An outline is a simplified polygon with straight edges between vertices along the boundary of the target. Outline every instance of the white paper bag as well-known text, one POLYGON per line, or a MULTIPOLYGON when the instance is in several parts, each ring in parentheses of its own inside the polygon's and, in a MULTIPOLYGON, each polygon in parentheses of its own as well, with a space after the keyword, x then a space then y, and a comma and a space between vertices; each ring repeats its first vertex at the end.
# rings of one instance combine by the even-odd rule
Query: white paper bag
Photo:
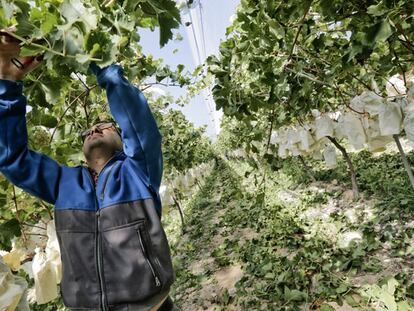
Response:
POLYGON ((34 255, 32 266, 35 284, 36 303, 40 304, 44 304, 49 302, 53 300, 58 297, 57 278, 56 272, 55 268, 51 262, 47 260, 46 253, 41 250, 40 248, 36 248, 35 253, 36 251, 35 257, 34 255))
POLYGON ((343 120, 343 116, 342 116, 337 120, 339 121, 334 121, 334 136, 337 140, 341 140, 347 137, 346 132, 344 126, 343 120))
POLYGON ((379 118, 377 117, 371 117, 364 120, 366 122, 363 122, 366 133, 369 140, 369 138, 381 136, 381 134, 379 124, 379 118))
POLYGON ((321 116, 321 115, 320 111, 316 109, 312 109, 311 112, 312 116, 315 118, 317 118, 321 116))
POLYGON ((401 130, 402 122, 402 112, 400 106, 397 102, 388 102, 383 108, 379 115, 379 124, 381 135, 383 136, 399 134, 401 130))
POLYGON ((174 203, 173 198, 170 191, 168 187, 164 185, 161 185, 159 192, 160 194, 162 204, 166 206, 171 205, 174 203))
POLYGON ((284 144, 279 144, 278 151, 278 157, 282 158, 283 159, 287 158, 288 154, 288 150, 286 145, 284 144))
POLYGON ((412 81, 408 82, 407 83, 408 90, 407 93, 407 98, 410 100, 414 100, 414 82, 412 81))
POLYGON ((373 153, 380 152, 382 152, 386 150, 386 146, 391 142, 393 142, 393 138, 390 136, 377 136, 375 137, 370 137, 369 136, 367 146, 368 144, 368 150, 373 153))
POLYGON ((289 150, 292 155, 292 156, 296 157, 300 155, 301 155, 301 153, 297 144, 291 144, 293 145, 289 145, 289 150))
POLYGON ((280 130, 279 128, 278 134, 278 138, 277 140, 278 144, 287 144, 287 129, 285 128, 281 128, 280 130))
POLYGON ((383 105, 384 105, 384 98, 371 91, 364 91, 362 94, 353 98, 350 103, 350 107, 356 111, 362 113, 368 113, 371 115, 369 116, 374 116, 378 115, 381 110, 383 105))
POLYGON ((273 145, 277 145, 279 143, 279 139, 278 132, 276 131, 272 131, 270 142, 273 145))
POLYGON ((406 115, 403 122, 404 131, 405 131, 407 139, 412 142, 414 142, 414 113, 409 113, 411 114, 406 115))
POLYGON ((18 271, 21 265, 21 261, 25 259, 26 258, 26 254, 27 252, 23 249, 19 248, 15 248, 15 245, 10 252, 3 255, 3 259, 4 263, 8 265, 13 271, 18 271))
POLYGON ((399 75, 396 75, 392 77, 387 81, 386 86, 387 95, 390 97, 402 95, 405 95, 407 90, 402 79, 399 78, 399 75))
POLYGON ((327 167, 330 168, 335 168, 337 165, 337 158, 336 149, 334 146, 330 145, 329 145, 325 147, 323 154, 324 159, 327 167))
POLYGON ((315 143, 315 141, 311 134, 310 130, 308 130, 305 128, 300 128, 298 137, 299 135, 300 140, 298 144, 300 150, 305 151, 309 151, 311 147, 311 145, 315 143))
POLYGON ((364 144, 367 142, 367 138, 360 118, 358 118, 354 113, 348 112, 344 114, 343 121, 343 128, 347 136, 349 142, 355 150, 359 150, 364 148, 364 144))
POLYGON ((414 99, 412 99, 407 96, 408 97, 403 97, 397 98, 396 97, 395 102, 397 102, 400 107, 403 114, 404 115, 413 114, 414 112, 414 99))
POLYGON ((322 115, 322 116, 316 119, 315 122, 315 127, 316 131, 315 136, 316 134, 316 139, 320 139, 327 136, 333 136, 334 129, 333 120, 326 115, 322 115))
POLYGON ((289 128, 287 132, 287 137, 288 143, 289 145, 293 145, 300 142, 299 131, 295 128, 289 128))
POLYGON ((46 253, 47 259, 51 264, 54 267, 57 281, 58 285, 60 283, 62 275, 62 265, 61 260, 60 249, 57 237, 55 226, 55 224, 53 220, 52 220, 48 222, 47 227, 47 233, 48 239, 45 251, 46 253))
POLYGON ((15 277, 11 272, 10 268, 4 263, 2 258, 0 255, 0 311, 11 311, 18 310, 17 307, 18 305, 20 310, 24 311, 29 310, 28 304, 25 298, 25 292, 27 288, 27 284, 25 280, 19 277, 15 277))
POLYGON ((312 159, 317 160, 322 160, 323 158, 323 156, 320 150, 316 150, 314 151, 313 151, 312 155, 312 159))

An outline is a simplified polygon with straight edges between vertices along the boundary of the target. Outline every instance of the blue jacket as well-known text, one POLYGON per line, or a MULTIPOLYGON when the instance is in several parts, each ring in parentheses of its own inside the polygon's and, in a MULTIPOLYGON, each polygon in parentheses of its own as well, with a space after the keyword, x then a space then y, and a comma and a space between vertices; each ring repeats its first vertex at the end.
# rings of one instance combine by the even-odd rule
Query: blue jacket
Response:
POLYGON ((166 294, 174 278, 168 244, 160 222, 161 206, 159 191, 162 174, 161 136, 147 103, 142 93, 125 79, 119 66, 113 65, 103 69, 93 66, 99 85, 105 88, 111 112, 121 129, 124 148, 107 163, 99 175, 96 189, 86 166, 69 167, 59 164, 47 156, 28 149, 26 122, 26 99, 22 94, 22 82, 0 80, 0 171, 13 183, 28 192, 54 205, 55 222, 60 245, 63 271, 61 290, 65 305, 74 310, 145 310, 166 294))

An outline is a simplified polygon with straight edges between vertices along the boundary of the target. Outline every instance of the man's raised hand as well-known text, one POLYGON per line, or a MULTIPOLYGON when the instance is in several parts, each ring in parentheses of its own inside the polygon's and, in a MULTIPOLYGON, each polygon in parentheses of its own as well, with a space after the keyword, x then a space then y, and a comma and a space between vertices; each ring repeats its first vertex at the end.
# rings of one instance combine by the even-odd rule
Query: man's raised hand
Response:
POLYGON ((25 75, 35 69, 41 64, 42 60, 42 56, 32 57, 20 57, 20 41, 14 38, 12 34, 15 30, 11 28, 4 30, 0 30, 0 79, 16 81, 18 80, 22 80, 25 75))

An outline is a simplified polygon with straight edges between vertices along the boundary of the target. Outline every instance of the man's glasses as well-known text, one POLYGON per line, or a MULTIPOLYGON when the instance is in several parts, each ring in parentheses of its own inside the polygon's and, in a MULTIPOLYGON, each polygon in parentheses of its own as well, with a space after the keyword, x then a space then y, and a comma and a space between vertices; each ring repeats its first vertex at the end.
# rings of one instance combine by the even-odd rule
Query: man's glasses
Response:
MULTIPOLYGON (((104 122, 106 123, 100 123, 96 124, 93 128, 97 129, 101 131, 105 129, 113 127, 118 133, 119 135, 119 133, 116 127, 113 123, 109 122, 104 122)), ((83 141, 93 132, 92 128, 81 132, 81 136, 83 141)))

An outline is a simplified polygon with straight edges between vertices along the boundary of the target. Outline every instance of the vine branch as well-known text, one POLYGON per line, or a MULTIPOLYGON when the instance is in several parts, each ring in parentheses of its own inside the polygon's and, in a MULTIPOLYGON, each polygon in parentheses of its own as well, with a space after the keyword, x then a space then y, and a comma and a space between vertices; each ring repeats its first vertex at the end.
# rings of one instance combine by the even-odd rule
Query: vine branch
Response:
POLYGON ((49 144, 51 144, 53 140, 55 134, 57 130, 57 129, 63 120, 64 117, 71 107, 83 96, 87 96, 91 90, 92 90, 97 87, 97 85, 93 85, 79 95, 71 102, 70 102, 68 106, 64 111, 60 117, 58 121, 56 126, 53 131, 51 137, 49 141, 49 144))
POLYGON ((334 144, 336 148, 338 148, 344 157, 346 161, 348 166, 352 184, 353 195, 354 199, 360 198, 359 197, 359 190, 356 178, 356 172, 353 164, 348 153, 344 147, 333 137, 329 136, 326 137, 334 144))
POLYGON ((19 224, 19 226, 21 230, 24 242, 26 243, 27 241, 27 237, 22 227, 22 221, 20 220, 19 211, 16 194, 15 188, 14 184, 12 187, 13 191, 13 195, 12 200, 13 200, 16 212, 16 218, 19 224))
POLYGON ((309 5, 305 11, 305 12, 302 18, 298 29, 296 33, 295 38, 293 43, 289 54, 288 61, 290 61, 293 55, 294 50, 295 46, 297 43, 299 35, 303 27, 304 21, 311 7, 312 1, 311 2, 310 0, 309 5))

